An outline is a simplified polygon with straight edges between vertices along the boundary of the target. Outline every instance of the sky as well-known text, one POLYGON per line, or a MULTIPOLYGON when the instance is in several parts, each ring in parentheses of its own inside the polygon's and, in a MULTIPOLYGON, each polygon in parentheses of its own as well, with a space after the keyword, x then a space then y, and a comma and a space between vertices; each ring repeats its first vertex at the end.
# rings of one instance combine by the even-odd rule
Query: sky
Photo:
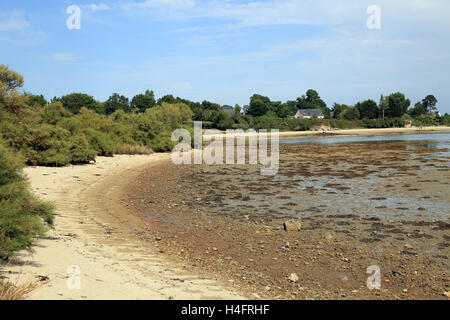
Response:
POLYGON ((255 93, 265 95, 276 101, 294 100, 311 88, 317 90, 330 108, 334 102, 352 105, 368 98, 379 101, 380 96, 400 91, 408 97, 413 105, 431 93, 438 99, 438 109, 443 113, 450 113, 450 1, 446 0, 208 0, 108 0, 101 1, 2 0, 0 4, 0 64, 6 64, 26 77, 24 90, 50 98, 74 92, 85 92, 104 102, 114 91, 130 98, 148 89, 153 90, 157 97, 170 94, 196 101, 206 100, 229 105, 249 103, 249 97, 255 93), (80 12, 80 29, 69 29, 66 21, 73 22, 67 10, 71 5, 79 6, 80 12), (374 5, 380 9, 378 17, 368 8, 374 5), (379 28, 368 27, 368 21, 379 22, 379 28))

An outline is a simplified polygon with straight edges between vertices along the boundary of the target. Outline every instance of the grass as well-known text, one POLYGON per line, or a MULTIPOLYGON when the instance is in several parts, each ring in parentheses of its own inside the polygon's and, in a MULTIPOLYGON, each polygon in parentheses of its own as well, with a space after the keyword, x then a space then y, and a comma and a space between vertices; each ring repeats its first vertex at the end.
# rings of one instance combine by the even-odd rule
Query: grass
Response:
POLYGON ((28 294, 35 290, 42 285, 42 281, 30 281, 20 284, 15 284, 9 281, 5 280, 0 280, 0 300, 21 300, 25 299, 28 294))
POLYGON ((150 148, 146 146, 135 145, 125 144, 119 144, 117 148, 117 150, 116 154, 135 155, 148 155, 153 154, 153 150, 150 148))

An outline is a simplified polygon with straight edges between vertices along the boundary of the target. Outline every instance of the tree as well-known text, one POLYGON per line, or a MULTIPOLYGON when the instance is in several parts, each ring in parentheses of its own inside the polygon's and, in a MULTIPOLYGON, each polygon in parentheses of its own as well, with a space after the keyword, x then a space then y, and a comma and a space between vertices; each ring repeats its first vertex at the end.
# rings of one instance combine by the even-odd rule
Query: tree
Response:
POLYGON ((235 115, 239 115, 241 114, 241 110, 242 110, 240 105, 236 104, 233 110, 234 110, 235 115))
POLYGON ((333 118, 338 119, 342 119, 343 114, 347 111, 346 110, 350 109, 351 107, 347 105, 343 104, 334 103, 332 110, 333 114, 333 118))
POLYGON ((359 120, 360 118, 360 113, 357 106, 355 106, 347 109, 342 112, 341 117, 342 118, 346 120, 359 120))
POLYGON ((1 64, 0 67, 0 93, 2 94, 5 92, 12 91, 18 88, 23 86, 24 82, 24 80, 23 76, 18 73, 14 71, 10 70, 8 66, 1 64))
POLYGON ((135 110, 137 110, 141 112, 145 112, 147 109, 152 108, 156 106, 156 102, 154 92, 152 91, 146 90, 145 94, 139 94, 133 97, 131 101, 131 108, 135 110))
POLYGON ((173 95, 166 95, 158 99, 157 103, 158 105, 162 105, 164 103, 173 104, 177 102, 173 95))
POLYGON ((51 100, 54 102, 60 101, 66 109, 75 114, 79 113, 82 107, 96 111, 98 113, 103 113, 102 105, 91 96, 86 94, 80 93, 74 93, 63 96, 59 99, 51 100))
POLYGON ((381 95, 379 105, 380 112, 384 123, 384 119, 385 117, 386 111, 388 108, 388 97, 386 97, 383 95, 381 95))
POLYGON ((385 115, 388 117, 400 117, 404 115, 410 105, 410 100, 405 98, 405 95, 399 92, 391 94, 387 98, 387 107, 385 111, 385 115))
POLYGON ((17 89, 23 86, 24 82, 23 76, 16 72, 8 69, 10 68, 4 65, 0 65, 0 112, 3 107, 8 111, 14 114, 17 121, 22 116, 27 113, 26 98, 19 94, 17 89))
POLYGON ((41 95, 25 94, 28 99, 26 103, 30 106, 33 107, 37 105, 38 106, 43 107, 47 105, 48 103, 48 102, 44 97, 41 93, 41 95))
POLYGON ((104 110, 106 114, 111 114, 118 110, 122 110, 125 112, 130 112, 131 110, 129 99, 126 97, 117 93, 113 93, 104 104, 104 110))
POLYGON ((206 101, 206 100, 202 102, 202 108, 208 110, 212 110, 219 111, 221 108, 222 107, 218 104, 208 101, 206 101))
POLYGON ((359 102, 355 105, 358 109, 360 114, 360 118, 375 119, 379 117, 380 113, 380 111, 376 102, 372 100, 369 99, 362 102, 359 102))
POLYGON ((269 98, 258 94, 254 94, 250 99, 250 103, 249 107, 247 111, 247 114, 252 116, 257 117, 265 115, 270 109, 271 105, 271 102, 269 98))
POLYGON ((310 89, 306 92, 306 96, 302 95, 301 97, 297 98, 297 108, 300 109, 318 109, 322 111, 325 116, 329 117, 330 115, 330 110, 327 106, 325 102, 321 99, 317 91, 313 90, 314 89, 310 89))
POLYGON ((437 110, 436 105, 438 101, 437 100, 433 95, 427 95, 422 101, 422 105, 424 106, 428 113, 435 113, 437 110))
POLYGON ((417 102, 414 107, 409 110, 408 113, 409 114, 414 117, 415 117, 426 114, 427 113, 427 109, 421 102, 417 102))
POLYGON ((286 118, 294 116, 297 112, 298 110, 296 101, 290 100, 282 104, 281 108, 278 113, 278 117, 282 118, 286 118))

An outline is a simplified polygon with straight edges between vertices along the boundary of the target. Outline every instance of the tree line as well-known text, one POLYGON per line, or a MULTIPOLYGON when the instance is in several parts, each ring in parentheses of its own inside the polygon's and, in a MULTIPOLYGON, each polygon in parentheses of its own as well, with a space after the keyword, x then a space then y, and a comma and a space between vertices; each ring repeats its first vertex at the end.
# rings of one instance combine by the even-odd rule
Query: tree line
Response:
POLYGON ((249 105, 241 106, 237 104, 233 106, 220 104, 208 101, 196 102, 171 95, 166 95, 156 100, 154 91, 149 90, 130 99, 118 93, 112 94, 105 102, 96 101, 93 96, 81 93, 72 93, 58 98, 54 97, 49 103, 42 95, 28 94, 29 104, 36 104, 43 107, 50 103, 60 102, 64 108, 74 114, 78 114, 82 108, 92 110, 99 114, 110 115, 118 111, 122 111, 126 113, 144 113, 148 110, 164 104, 185 104, 193 111, 192 119, 196 121, 203 121, 205 126, 209 128, 228 129, 269 128, 271 127, 286 130, 308 130, 312 125, 316 125, 318 121, 306 122, 301 119, 292 120, 299 109, 317 109, 323 112, 325 119, 320 123, 338 128, 351 128, 360 127, 365 128, 402 127, 408 122, 415 126, 430 125, 445 125, 449 123, 448 115, 440 116, 437 112, 437 99, 432 95, 428 95, 411 107, 411 101, 401 92, 393 93, 387 96, 382 95, 378 103, 370 99, 358 102, 353 105, 334 103, 330 109, 316 90, 309 89, 305 94, 294 100, 283 101, 272 101, 269 97, 258 94, 251 95, 249 105))

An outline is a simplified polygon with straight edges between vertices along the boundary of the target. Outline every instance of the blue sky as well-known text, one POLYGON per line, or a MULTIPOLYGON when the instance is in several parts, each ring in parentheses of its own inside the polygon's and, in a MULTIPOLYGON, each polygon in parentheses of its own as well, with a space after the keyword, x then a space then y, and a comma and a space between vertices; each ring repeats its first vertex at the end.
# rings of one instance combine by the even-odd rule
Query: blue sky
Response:
POLYGON ((192 0, 42 1, 2 0, 0 4, 0 62, 23 74, 26 81, 25 90, 35 93, 42 93, 48 98, 74 92, 87 92, 103 102, 114 91, 130 97, 147 89, 155 90, 157 98, 168 93, 197 101, 208 100, 226 104, 247 104, 251 95, 256 92, 268 96, 273 100, 295 99, 311 88, 315 88, 330 107, 335 102, 350 104, 368 98, 378 101, 380 95, 400 91, 406 94, 413 104, 428 94, 434 94, 439 101, 438 107, 441 111, 450 113, 450 0, 253 0, 192 0), (78 5, 81 9, 81 30, 70 30, 65 26, 69 15, 65 12, 69 5, 78 5), (369 30, 366 24, 369 14, 365 11, 373 3, 381 8, 381 30, 369 30))

